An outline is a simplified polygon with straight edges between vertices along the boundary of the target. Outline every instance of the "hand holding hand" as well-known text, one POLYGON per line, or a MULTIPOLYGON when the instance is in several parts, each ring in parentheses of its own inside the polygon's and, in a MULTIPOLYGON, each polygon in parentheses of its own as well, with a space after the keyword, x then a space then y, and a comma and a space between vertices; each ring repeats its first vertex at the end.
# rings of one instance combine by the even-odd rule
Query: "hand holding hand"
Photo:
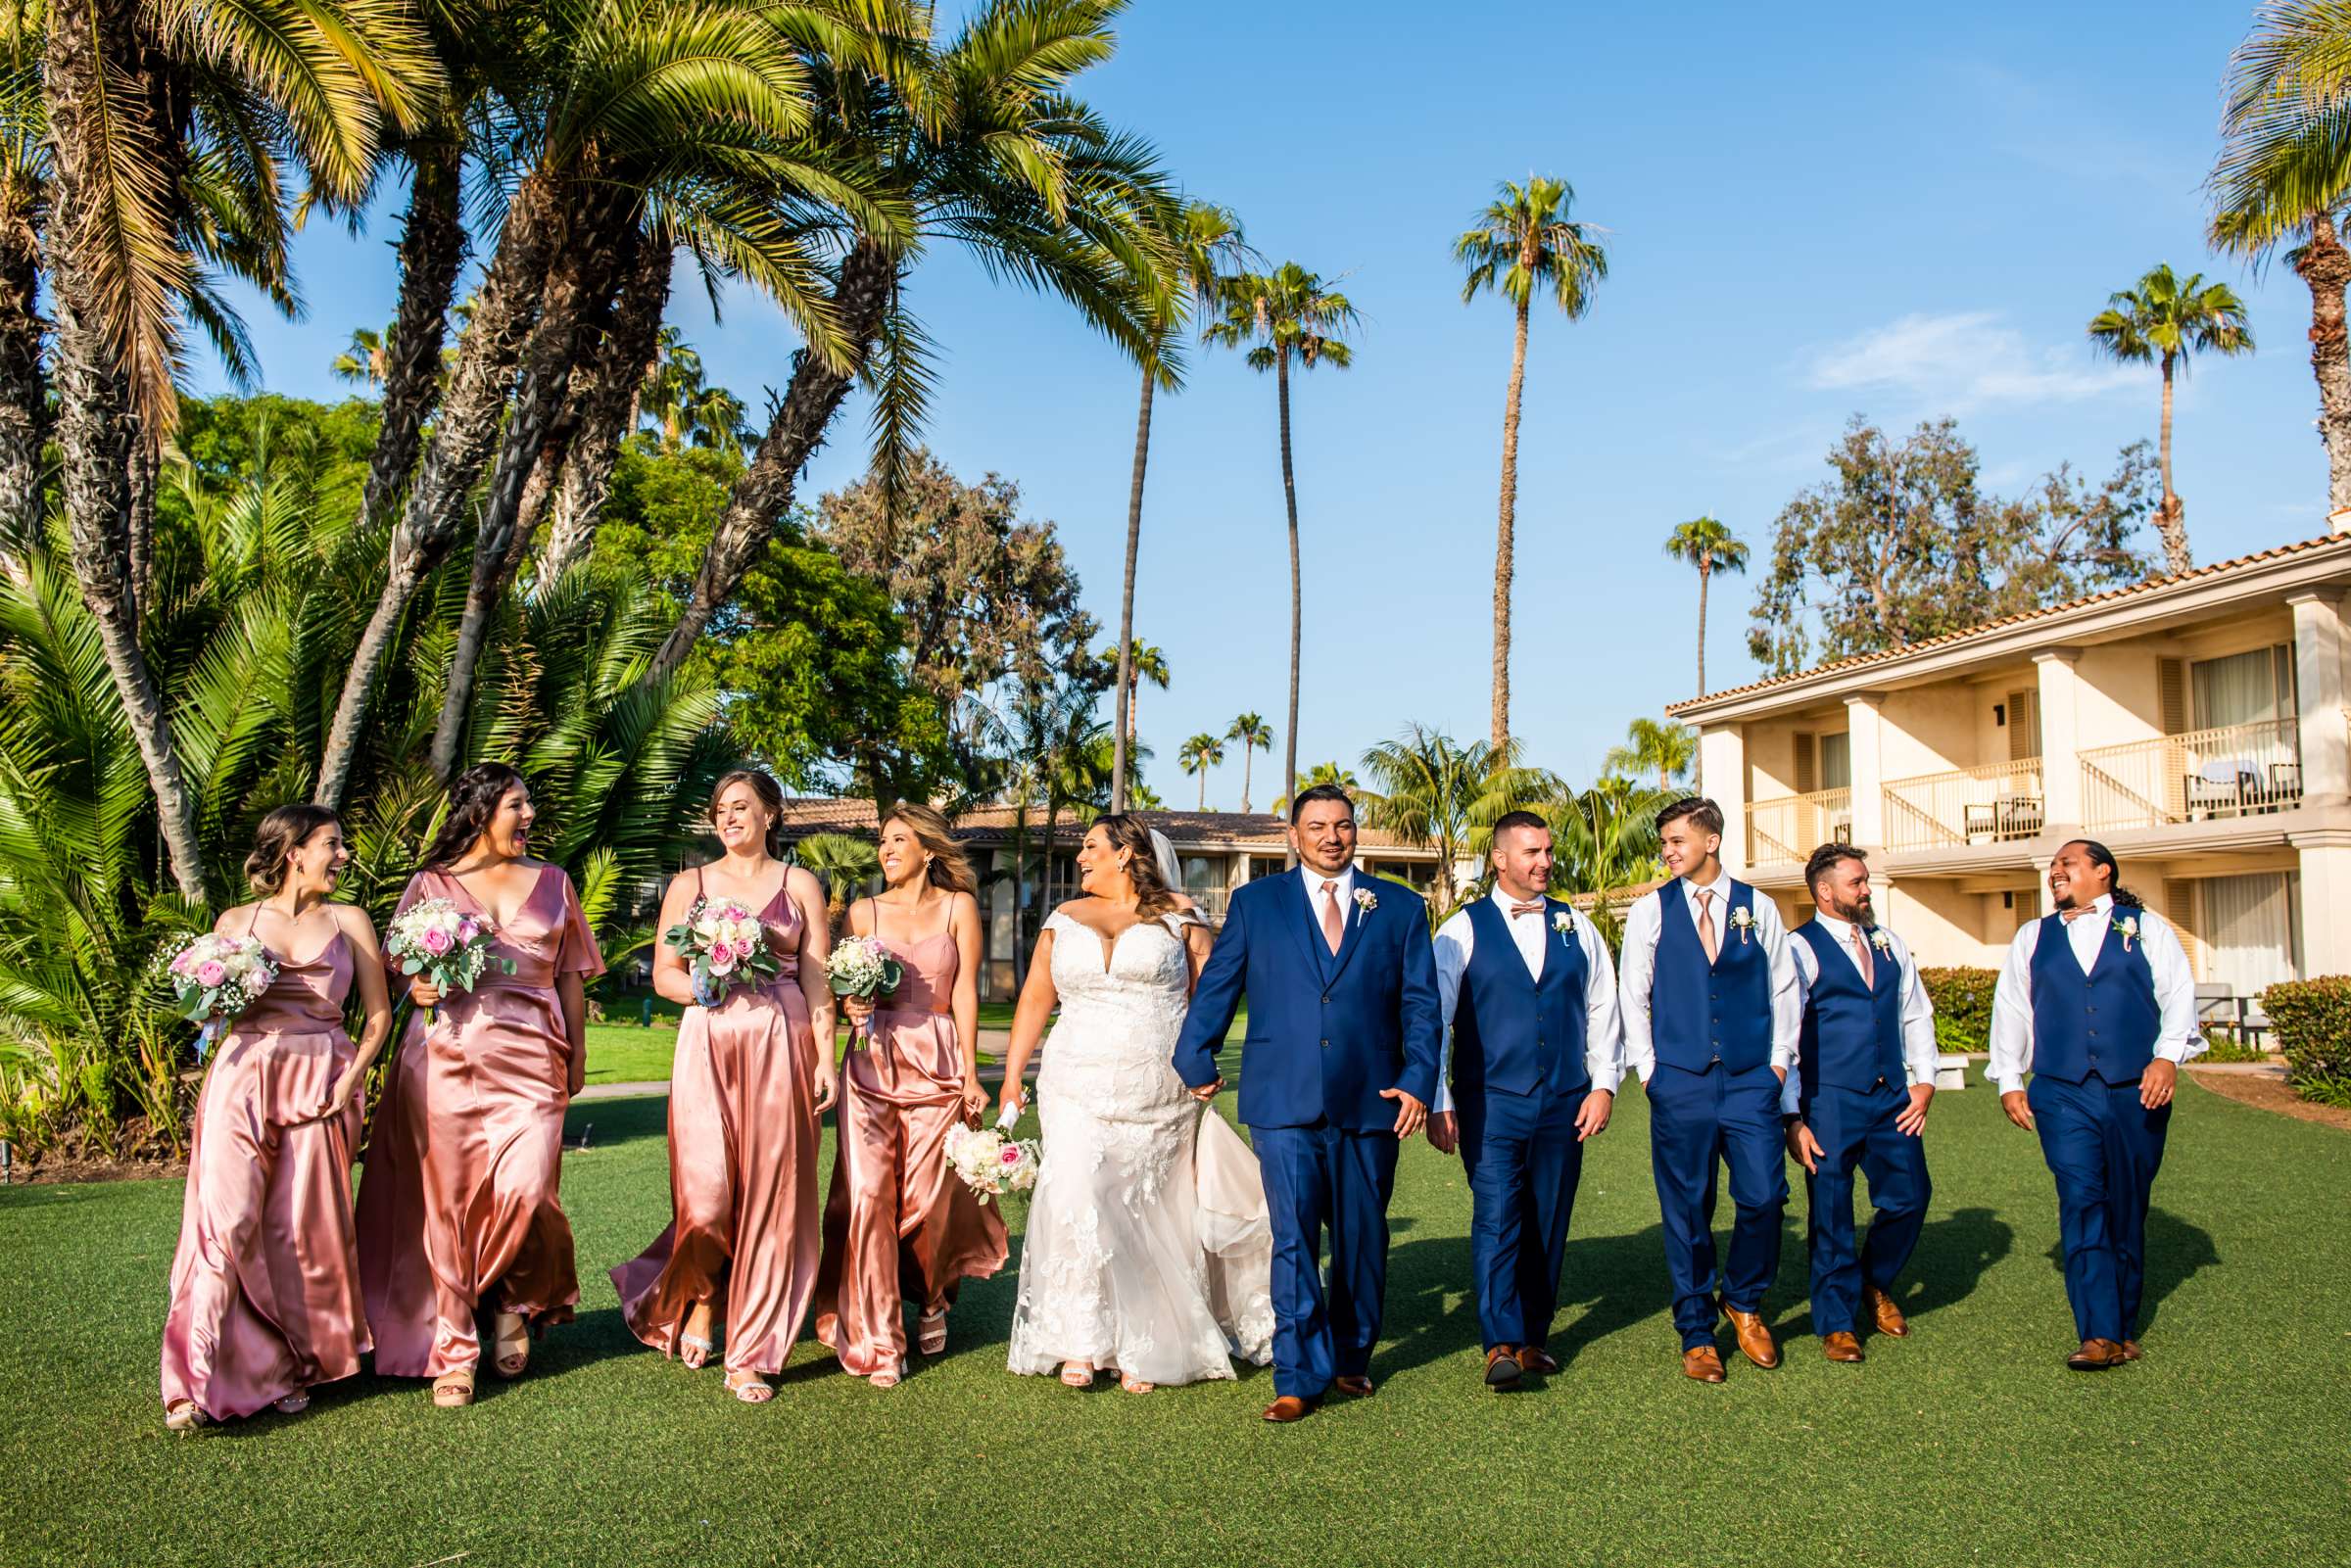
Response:
POLYGON ((1825 1156, 1825 1150, 1803 1120, 1790 1122, 1786 1131, 1786 1140, 1791 1158, 1803 1166, 1808 1174, 1817 1174, 1819 1160, 1825 1156))
POLYGON ((1937 1090, 1932 1083, 1921 1083, 1909 1087, 1909 1105, 1896 1115, 1896 1130, 1907 1136, 1921 1136, 1927 1119, 1929 1105, 1937 1090))
POLYGON ((1394 1126, 1395 1133, 1400 1139, 1410 1137, 1423 1125, 1427 1113, 1422 1102, 1400 1088, 1379 1091, 1379 1097, 1397 1101, 1399 1107, 1394 1126))
POLYGON ((2166 1059, 2159 1059, 2151 1063, 2142 1076, 2140 1099, 2143 1108, 2151 1111, 2169 1104, 2174 1097, 2178 1072, 2178 1065, 2166 1059))
POLYGON ((1426 1123, 1429 1144, 1441 1154, 1452 1155, 1459 1147, 1458 1119, 1455 1112, 1431 1112, 1426 1123))
POLYGON ((1576 1118, 1575 1125, 1579 1144, 1606 1131, 1612 1117, 1613 1091, 1595 1089, 1589 1093, 1576 1118))
POLYGON ((2030 1131, 2035 1129, 2035 1120, 2024 1090, 2005 1091, 2001 1096, 2001 1107, 2011 1122, 2022 1129, 2030 1131))
POLYGON ((1206 1103, 1213 1100, 1223 1086, 1223 1080, 1220 1077, 1211 1083, 1189 1090, 1192 1097, 1199 1102, 1206 1103))

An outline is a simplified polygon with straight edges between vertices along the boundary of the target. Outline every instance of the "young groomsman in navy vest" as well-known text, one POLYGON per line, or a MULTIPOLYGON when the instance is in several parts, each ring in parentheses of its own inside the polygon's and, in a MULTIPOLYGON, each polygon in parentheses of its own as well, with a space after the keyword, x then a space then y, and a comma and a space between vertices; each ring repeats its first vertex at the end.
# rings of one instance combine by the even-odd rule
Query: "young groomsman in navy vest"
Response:
POLYGON ((1995 989, 1988 1069, 2012 1123, 2038 1133, 2056 1185, 2066 1286, 2081 1343, 2066 1364, 2075 1370, 2101 1370, 2141 1356, 2136 1335, 2144 1260, 2144 1227, 2151 1187, 2162 1158, 2179 1065, 2206 1049, 2195 1027, 2194 979, 2175 929, 2120 885, 2118 864, 2103 844, 2078 839, 2060 848, 2047 875, 2056 912, 2018 930, 1995 989))
POLYGON ((1761 1314, 1764 1294, 1777 1272, 1787 1190, 1780 1110, 1783 1083, 1796 1063, 1801 1012, 1799 985, 1776 905, 1726 874, 1718 857, 1724 821, 1714 802, 1694 796, 1659 813, 1660 856, 1675 879, 1630 906, 1622 945, 1620 993, 1625 1064, 1647 1086, 1652 1112, 1652 1155, 1685 1376, 1715 1384, 1726 1376, 1713 1337, 1718 1314, 1731 1317, 1741 1351, 1759 1368, 1778 1365, 1778 1350, 1761 1314), (1726 1268, 1718 1270, 1711 1225, 1718 1166, 1727 1164, 1736 1215, 1726 1268))
POLYGON ((1864 1359, 1855 1330, 1860 1308, 1866 1305, 1879 1332, 1900 1338, 1909 1331, 1891 1290, 1919 1239, 1931 1192, 1922 1136, 1934 1091, 1938 1056, 1932 1007, 1907 949, 1890 929, 1875 924, 1868 870, 1860 850, 1836 842, 1818 847, 1805 868, 1816 914, 1795 929, 1791 946, 1805 1000, 1798 1070, 1785 1085, 1783 1104, 1789 1152, 1806 1171, 1812 1319, 1829 1361, 1851 1363, 1864 1359), (1853 1206, 1855 1166, 1866 1174, 1875 1215, 1866 1244, 1856 1253, 1853 1206))
POLYGON ((1524 1373, 1549 1374, 1559 1368, 1544 1347, 1556 1307, 1565 1242, 1582 1161, 1582 1142, 1607 1128, 1619 1072, 1620 1030, 1612 960, 1594 924, 1563 902, 1545 897, 1554 860, 1552 832, 1533 813, 1513 810, 1493 827, 1494 891, 1454 913, 1438 930, 1434 945, 1440 1012, 1451 1031, 1450 1073, 1440 1073, 1428 1128, 1431 1143, 1443 1153, 1461 1152, 1472 1190, 1473 1282, 1486 1356, 1484 1382, 1497 1389, 1512 1388, 1524 1373))

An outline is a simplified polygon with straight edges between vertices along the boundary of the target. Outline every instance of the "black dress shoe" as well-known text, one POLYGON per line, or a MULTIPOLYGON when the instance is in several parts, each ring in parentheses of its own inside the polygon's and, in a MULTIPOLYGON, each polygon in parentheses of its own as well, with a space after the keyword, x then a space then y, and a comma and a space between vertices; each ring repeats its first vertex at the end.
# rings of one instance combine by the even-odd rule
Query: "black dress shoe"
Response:
POLYGON ((1510 1345, 1495 1346, 1486 1352, 1484 1381, 1491 1388, 1502 1389, 1513 1387, 1518 1383, 1522 1373, 1521 1365, 1510 1345))

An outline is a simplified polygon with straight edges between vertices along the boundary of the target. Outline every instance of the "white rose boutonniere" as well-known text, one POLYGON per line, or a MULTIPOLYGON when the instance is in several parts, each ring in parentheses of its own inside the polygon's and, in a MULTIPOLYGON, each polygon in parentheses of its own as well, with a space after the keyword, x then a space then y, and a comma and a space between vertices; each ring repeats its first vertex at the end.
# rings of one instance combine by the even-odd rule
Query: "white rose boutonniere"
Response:
POLYGON ((1738 931, 1743 945, 1751 939, 1751 934, 1755 923, 1751 910, 1745 908, 1736 908, 1730 914, 1729 925, 1738 931))
POLYGON ((1551 926, 1559 938, 1563 948, 1572 949, 1576 944, 1576 934, 1572 917, 1569 912, 1562 910, 1554 912, 1551 926))
POLYGON ((2122 936, 2124 951, 2130 951, 2133 940, 2136 938, 2139 932, 2139 927, 2135 916, 2126 914, 2112 922, 2111 929, 2122 936))
POLYGON ((1869 933, 1869 939, 1872 945, 1881 955, 1892 956, 1893 944, 1889 933, 1882 928, 1872 927, 1869 933))
POLYGON ((1358 887, 1353 894, 1353 900, 1361 913, 1367 916, 1378 906, 1377 896, 1368 889, 1358 887))

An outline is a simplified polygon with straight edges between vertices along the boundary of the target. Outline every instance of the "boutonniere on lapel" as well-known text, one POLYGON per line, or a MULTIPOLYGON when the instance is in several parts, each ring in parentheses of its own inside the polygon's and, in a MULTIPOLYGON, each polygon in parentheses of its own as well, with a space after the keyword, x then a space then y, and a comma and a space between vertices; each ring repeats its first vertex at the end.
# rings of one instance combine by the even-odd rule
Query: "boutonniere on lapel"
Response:
POLYGON ((2130 951, 2132 941, 2138 935, 2139 927, 2135 916, 2125 915, 2111 922, 2111 929, 2122 935, 2124 951, 2130 951))
POLYGON ((1872 927, 1869 932, 1869 939, 1873 947, 1882 955, 1891 956, 1893 949, 1892 939, 1889 933, 1881 928, 1872 927))
POLYGON ((1358 887, 1353 894, 1353 900, 1359 911, 1359 921, 1377 908, 1378 902, 1376 895, 1367 889, 1358 887))
POLYGON ((1563 947, 1572 949, 1575 944, 1575 934, 1572 918, 1568 911, 1555 911, 1552 917, 1552 927, 1559 937, 1563 947))
POLYGON ((1751 910, 1743 907, 1732 910, 1728 924, 1738 931, 1743 945, 1749 941, 1754 923, 1754 919, 1751 910))

